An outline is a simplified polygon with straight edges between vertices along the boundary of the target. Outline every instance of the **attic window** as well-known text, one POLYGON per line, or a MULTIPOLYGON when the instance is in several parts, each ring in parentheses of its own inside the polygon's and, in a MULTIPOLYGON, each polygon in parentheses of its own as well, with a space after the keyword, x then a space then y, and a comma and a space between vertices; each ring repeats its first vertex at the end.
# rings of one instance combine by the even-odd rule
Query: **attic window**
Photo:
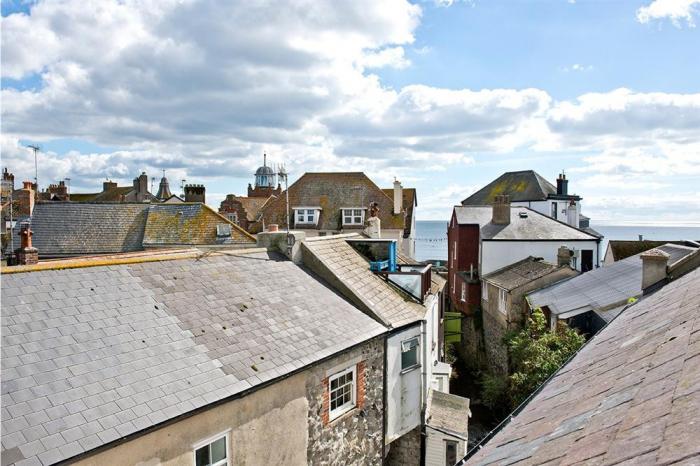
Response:
POLYGON ((342 211, 343 225, 364 225, 364 208, 343 208, 342 211))
POLYGON ((320 211, 320 207, 294 207, 294 215, 295 225, 316 225, 318 222, 320 211))
POLYGON ((231 235, 231 225, 229 224, 217 224, 216 229, 217 238, 218 237, 230 237, 231 235))

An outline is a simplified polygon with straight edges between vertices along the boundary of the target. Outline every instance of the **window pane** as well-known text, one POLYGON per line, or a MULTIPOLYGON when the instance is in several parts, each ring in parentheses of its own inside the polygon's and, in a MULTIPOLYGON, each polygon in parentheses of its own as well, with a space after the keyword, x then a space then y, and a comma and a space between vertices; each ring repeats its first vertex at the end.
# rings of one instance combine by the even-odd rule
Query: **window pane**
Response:
POLYGON ((207 446, 197 449, 195 455, 195 466, 207 466, 210 464, 209 459, 209 446, 207 446))
POLYGON ((418 364, 418 350, 417 352, 418 347, 414 346, 409 350, 403 351, 401 356, 402 362, 402 370, 409 368, 418 364))
POLYGON ((446 441, 446 466, 454 466, 457 462, 457 442, 451 441, 446 441))
POLYGON ((361 216, 361 210, 356 209, 353 211, 353 215, 357 216, 361 216))
POLYGON ((211 444, 211 462, 215 463, 222 460, 226 458, 226 438, 222 437, 211 444))

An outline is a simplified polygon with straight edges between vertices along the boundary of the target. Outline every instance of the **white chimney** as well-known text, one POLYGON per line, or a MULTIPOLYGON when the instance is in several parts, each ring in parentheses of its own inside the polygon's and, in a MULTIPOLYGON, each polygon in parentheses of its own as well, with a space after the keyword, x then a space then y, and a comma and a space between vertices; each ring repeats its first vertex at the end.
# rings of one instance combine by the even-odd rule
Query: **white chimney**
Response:
POLYGON ((567 209, 567 223, 573 227, 578 228, 578 216, 576 204, 574 200, 571 200, 569 205, 567 209))
POLYGON ((668 262, 670 255, 659 249, 651 249, 641 254, 640 257, 642 261, 642 290, 644 290, 666 278, 668 262))
POLYGON ((381 237, 381 221, 377 216, 367 218, 367 223, 366 234, 371 238, 377 239, 381 237))
POLYGON ((402 191, 403 189, 401 184, 396 178, 393 185, 394 193, 394 202, 393 213, 396 214, 402 213, 403 202, 402 191))

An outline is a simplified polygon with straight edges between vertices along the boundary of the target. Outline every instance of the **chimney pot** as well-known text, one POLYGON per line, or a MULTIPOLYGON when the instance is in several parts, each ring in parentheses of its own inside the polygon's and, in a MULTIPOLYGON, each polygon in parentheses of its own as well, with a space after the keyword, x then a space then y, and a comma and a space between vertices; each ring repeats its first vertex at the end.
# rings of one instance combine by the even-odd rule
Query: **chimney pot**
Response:
POLYGON ((494 198, 494 202, 492 208, 492 223, 499 225, 508 225, 510 222, 510 218, 511 214, 510 209, 510 201, 508 195, 496 195, 494 198))
POLYGON ((269 224, 267 230, 269 232, 275 232, 279 231, 279 229, 278 224, 269 224))
POLYGON ((17 259, 18 265, 32 265, 38 263, 38 250, 32 246, 32 242, 31 237, 33 233, 28 223, 23 223, 21 227, 20 234, 21 239, 20 248, 15 251, 17 259))
POLYGON ((643 291, 655 284, 667 278, 667 270, 669 255, 663 251, 655 248, 647 251, 641 254, 640 258, 642 261, 642 289, 643 291))
POLYGON ((564 173, 561 173, 557 179, 557 195, 568 195, 568 181, 564 173))

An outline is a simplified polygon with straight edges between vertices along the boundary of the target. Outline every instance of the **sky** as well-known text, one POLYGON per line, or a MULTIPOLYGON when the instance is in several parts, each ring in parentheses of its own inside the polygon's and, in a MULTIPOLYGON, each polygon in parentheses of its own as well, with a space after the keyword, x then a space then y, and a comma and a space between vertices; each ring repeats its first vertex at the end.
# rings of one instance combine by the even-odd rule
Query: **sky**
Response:
POLYGON ((306 171, 364 171, 381 187, 390 187, 394 178, 418 190, 417 220, 446 220, 455 204, 506 171, 533 169, 552 182, 563 169, 570 180, 569 190, 583 197, 581 210, 596 224, 700 225, 700 27, 700 0, 437 0, 329 1, 314 0, 217 2, 193 0, 95 2, 2 0, 2 95, 1 162, 21 180, 34 178, 34 158, 27 144, 40 144, 38 179, 41 187, 69 177, 72 192, 98 192, 105 178, 127 184, 143 170, 158 182, 164 169, 174 193, 180 191, 180 180, 207 185, 207 203, 216 208, 227 193, 242 195, 266 152, 271 163, 284 164, 292 182, 306 171))

